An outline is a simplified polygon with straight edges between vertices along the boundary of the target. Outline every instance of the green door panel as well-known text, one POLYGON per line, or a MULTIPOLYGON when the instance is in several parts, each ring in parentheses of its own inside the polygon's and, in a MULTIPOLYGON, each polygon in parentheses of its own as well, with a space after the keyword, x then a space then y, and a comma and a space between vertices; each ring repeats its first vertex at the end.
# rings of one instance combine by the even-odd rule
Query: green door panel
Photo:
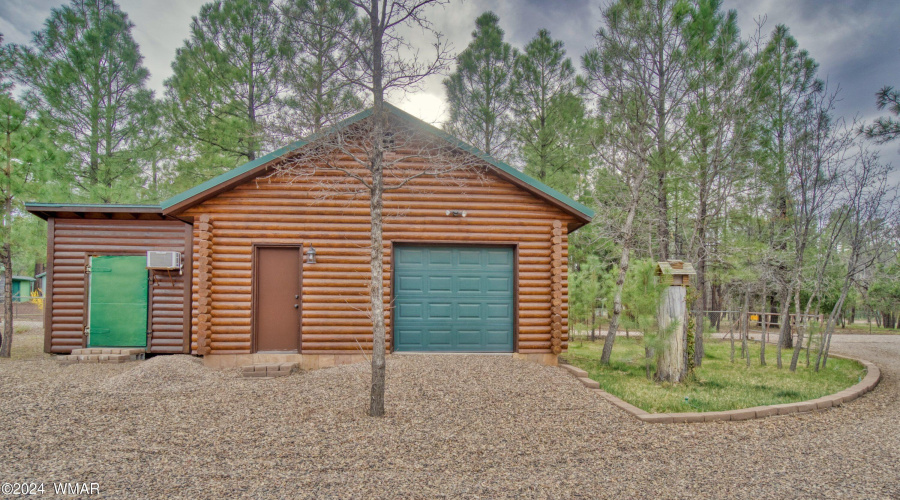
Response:
POLYGON ((89 347, 146 347, 148 303, 148 275, 145 256, 93 256, 90 263, 91 267, 89 290, 89 347))
POLYGON ((394 345, 396 351, 478 352, 512 352, 514 339, 514 251, 509 247, 427 246, 396 246, 395 250, 394 279, 394 345))

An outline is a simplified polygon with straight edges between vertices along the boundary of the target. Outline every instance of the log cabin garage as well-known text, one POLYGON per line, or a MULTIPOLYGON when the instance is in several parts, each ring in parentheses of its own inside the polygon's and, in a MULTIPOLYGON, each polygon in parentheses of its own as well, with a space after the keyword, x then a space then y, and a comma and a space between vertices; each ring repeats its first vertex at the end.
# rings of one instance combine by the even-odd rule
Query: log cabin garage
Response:
MULTIPOLYGON (((48 268, 45 313, 45 352, 64 354, 81 347, 141 347, 151 354, 188 353, 202 356, 209 366, 228 367, 264 362, 294 361, 309 369, 362 361, 371 348, 372 326, 368 315, 370 206, 368 192, 351 176, 324 168, 288 169, 314 150, 327 150, 329 138, 346 134, 374 119, 370 109, 352 117, 324 133, 290 145, 234 169, 157 205, 88 205, 27 203, 28 211, 48 221, 48 268)), ((385 157, 396 160, 393 168, 404 169, 404 162, 428 162, 403 149, 419 141, 438 141, 469 169, 448 169, 441 175, 421 175, 384 194, 384 292, 389 352, 502 353, 551 365, 567 344, 567 235, 590 221, 594 213, 583 205, 388 104, 388 122, 396 137, 385 157)))

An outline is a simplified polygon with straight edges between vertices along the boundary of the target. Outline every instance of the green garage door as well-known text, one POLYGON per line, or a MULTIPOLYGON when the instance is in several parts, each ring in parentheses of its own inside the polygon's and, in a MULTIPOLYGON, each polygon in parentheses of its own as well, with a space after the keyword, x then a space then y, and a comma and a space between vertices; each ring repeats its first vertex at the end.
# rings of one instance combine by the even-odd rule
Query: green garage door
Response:
POLYGON ((513 248, 507 247, 417 246, 397 246, 394 251, 394 334, 396 351, 475 352, 513 352, 514 262, 513 248))
POLYGON ((145 347, 147 335, 148 293, 148 275, 145 256, 92 256, 91 261, 89 296, 89 347, 145 347))

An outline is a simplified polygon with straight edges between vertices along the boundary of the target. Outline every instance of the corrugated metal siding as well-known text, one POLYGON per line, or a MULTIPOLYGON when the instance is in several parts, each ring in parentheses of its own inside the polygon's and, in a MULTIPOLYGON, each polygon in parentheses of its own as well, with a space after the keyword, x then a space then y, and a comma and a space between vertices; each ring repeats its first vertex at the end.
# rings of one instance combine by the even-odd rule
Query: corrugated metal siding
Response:
MULTIPOLYGON (((86 307, 85 270, 88 255, 142 254, 150 250, 185 252, 190 225, 175 221, 143 221, 55 219, 51 229, 52 283, 48 283, 51 295, 49 319, 44 331, 50 336, 49 352, 66 353, 83 345, 86 307)), ((151 287, 151 318, 152 336, 148 351, 152 353, 180 353, 184 351, 185 316, 184 311, 186 277, 175 273, 153 272, 154 281, 151 287)), ((185 258, 190 259, 189 248, 185 258)))
MULTIPOLYGON (((188 217, 209 214, 212 228, 212 281, 211 354, 251 353, 251 256, 253 244, 278 243, 302 243, 306 249, 311 243, 318 251, 316 265, 304 265, 302 292, 302 353, 348 353, 371 349, 371 323, 368 317, 369 239, 369 203, 367 194, 347 194, 348 189, 360 190, 355 181, 332 172, 320 171, 315 175, 252 180, 184 212, 188 217)), ((460 171, 448 176, 416 179, 401 190, 386 192, 384 213, 385 305, 390 305, 391 241, 457 243, 518 243, 518 353, 550 353, 550 296, 551 234, 554 219, 563 222, 563 291, 566 298, 567 225, 575 221, 569 214, 494 175, 460 171), (466 210, 466 218, 447 216, 446 210, 466 210)), ((195 277, 193 289, 193 323, 192 350, 196 351, 198 287, 195 277)), ((563 302, 563 348, 566 344, 568 306, 563 302)), ((198 231, 195 223, 194 240, 194 269, 198 269, 198 231)))

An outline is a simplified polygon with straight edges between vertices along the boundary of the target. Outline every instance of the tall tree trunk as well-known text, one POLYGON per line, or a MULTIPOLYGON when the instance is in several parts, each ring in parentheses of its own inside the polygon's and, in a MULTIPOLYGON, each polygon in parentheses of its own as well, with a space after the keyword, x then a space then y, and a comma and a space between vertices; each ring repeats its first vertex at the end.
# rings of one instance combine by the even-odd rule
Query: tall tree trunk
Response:
POLYGON ((609 364, 615 338, 622 309, 622 294, 626 275, 629 265, 629 247, 627 242, 623 247, 619 265, 619 272, 616 284, 616 288, 613 305, 613 312, 605 340, 601 358, 601 364, 609 364))
POLYGON ((12 284, 13 274, 11 249, 12 227, 12 150, 10 117, 8 112, 7 117, 5 140, 5 153, 6 159, 5 170, 6 192, 4 198, 2 221, 2 254, 0 258, 4 267, 4 284, 3 291, 4 319, 2 335, 0 335, 0 358, 9 358, 11 354, 11 346, 13 334, 13 313, 12 284))
POLYGON ((601 364, 609 364, 611 354, 617 331, 619 319, 622 311, 622 295, 625 279, 629 265, 630 250, 633 226, 640 198, 640 191, 644 178, 643 174, 639 174, 631 187, 631 196, 629 208, 622 234, 622 254, 620 258, 619 271, 613 305, 613 314, 611 318, 601 357, 601 364))
POLYGON ((372 146, 373 150, 370 160, 370 167, 372 178, 370 194, 371 230, 370 228, 371 260, 370 304, 373 326, 372 373, 369 416, 383 416, 385 411, 384 401, 386 370, 386 334, 383 291, 383 195, 384 189, 383 168, 385 121, 383 88, 382 33, 379 21, 386 13, 378 14, 378 0, 372 0, 371 5, 374 15, 370 16, 373 33, 373 90, 374 106, 372 146))

